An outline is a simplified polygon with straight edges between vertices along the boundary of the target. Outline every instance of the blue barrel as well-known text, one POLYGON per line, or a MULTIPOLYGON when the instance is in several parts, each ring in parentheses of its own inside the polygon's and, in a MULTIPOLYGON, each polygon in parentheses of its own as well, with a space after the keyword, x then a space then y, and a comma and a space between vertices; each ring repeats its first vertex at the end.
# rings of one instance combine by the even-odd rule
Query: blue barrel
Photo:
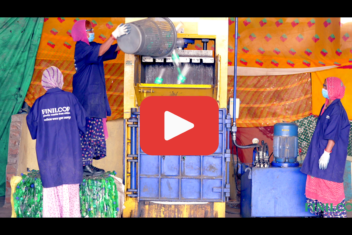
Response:
POLYGON ((274 125, 274 144, 273 148, 274 162, 279 163, 295 163, 297 162, 298 150, 298 127, 296 124, 292 123, 278 123, 274 125))

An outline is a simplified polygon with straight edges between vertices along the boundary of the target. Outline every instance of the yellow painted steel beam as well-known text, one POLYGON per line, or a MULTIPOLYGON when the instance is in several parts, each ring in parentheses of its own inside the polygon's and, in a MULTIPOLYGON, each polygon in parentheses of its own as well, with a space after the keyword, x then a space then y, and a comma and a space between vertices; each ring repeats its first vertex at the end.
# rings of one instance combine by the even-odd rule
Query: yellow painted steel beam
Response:
POLYGON ((177 36, 177 38, 186 38, 203 39, 203 38, 210 39, 216 39, 216 35, 206 35, 190 34, 182 33, 178 33, 177 36))
POLYGON ((131 54, 125 54, 124 73, 124 119, 126 119, 130 118, 131 114, 130 112, 132 108, 136 107, 135 99, 134 84, 134 73, 135 55, 131 54))
MULTIPOLYGON (((220 55, 219 78, 218 88, 219 96, 219 108, 227 108, 227 91, 228 69, 228 18, 216 18, 211 20, 217 23, 216 24, 218 28, 223 30, 214 30, 216 34, 216 39, 215 44, 216 52, 219 56, 220 55)), ((208 19, 200 19, 203 20, 210 20, 208 19)))
POLYGON ((136 96, 139 107, 142 101, 146 98, 150 96, 207 96, 212 97, 216 100, 216 93, 214 90, 214 86, 210 85, 168 85, 156 84, 159 86, 155 86, 152 84, 138 84, 135 88, 136 96))
POLYGON ((129 218, 130 217, 156 218, 204 218, 208 217, 223 218, 225 217, 225 209, 226 205, 225 202, 209 202, 205 204, 182 204, 178 205, 172 204, 161 204, 142 201, 138 202, 135 198, 127 200, 129 201, 125 203, 126 208, 123 212, 123 217, 129 218))
POLYGON ((124 204, 125 208, 123 211, 123 217, 125 218, 138 217, 138 202, 137 198, 131 198, 127 196, 126 198, 125 196, 125 200, 124 204))
POLYGON ((225 218, 226 203, 224 202, 215 202, 214 204, 214 208, 215 216, 219 218, 225 218))

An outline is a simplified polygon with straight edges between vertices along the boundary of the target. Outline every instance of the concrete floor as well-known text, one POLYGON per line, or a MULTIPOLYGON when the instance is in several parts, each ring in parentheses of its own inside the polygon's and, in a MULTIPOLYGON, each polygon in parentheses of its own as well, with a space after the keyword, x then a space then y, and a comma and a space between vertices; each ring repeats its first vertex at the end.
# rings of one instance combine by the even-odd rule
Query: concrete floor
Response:
POLYGON ((239 203, 237 202, 228 202, 230 203, 226 203, 226 218, 241 218, 240 214, 239 203))
MULTIPOLYGON (((240 213, 239 204, 234 202, 229 202, 231 203, 227 203, 226 208, 226 218, 241 218, 240 213)), ((4 197, 0 197, 0 218, 10 218, 12 213, 11 206, 5 207, 3 207, 4 201, 4 197)), ((352 210, 351 212, 347 212, 347 216, 348 218, 352 218, 352 210)))

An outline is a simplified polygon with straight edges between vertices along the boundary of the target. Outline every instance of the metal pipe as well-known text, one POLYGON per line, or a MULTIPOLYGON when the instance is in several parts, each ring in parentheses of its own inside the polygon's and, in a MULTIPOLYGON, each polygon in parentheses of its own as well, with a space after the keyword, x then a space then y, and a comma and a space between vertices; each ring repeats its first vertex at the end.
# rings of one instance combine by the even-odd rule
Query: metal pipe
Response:
POLYGON ((230 162, 226 162, 227 168, 227 184, 230 184, 230 167, 229 169, 230 165, 230 162))
POLYGON ((126 141, 125 143, 125 138, 126 132, 125 134, 126 128, 126 119, 123 119, 123 185, 125 185, 125 159, 126 161, 125 157, 126 153, 125 151, 125 147, 126 141))
MULTIPOLYGON (((136 140, 136 127, 131 126, 131 155, 136 155, 136 149, 137 145, 136 140)), ((131 189, 136 189, 136 162, 131 162, 131 189)), ((131 112, 131 117, 136 117, 136 115, 135 114, 131 112)))
POLYGON ((203 50, 207 50, 207 44, 209 41, 209 39, 202 39, 203 45, 203 50))
POLYGON ((236 17, 235 20, 235 48, 234 67, 234 81, 233 100, 233 118, 232 135, 232 139, 235 146, 241 149, 246 149, 251 148, 258 147, 261 145, 257 144, 254 144, 243 146, 237 144, 236 139, 236 134, 237 130, 236 123, 236 107, 237 87, 237 61, 238 41, 238 17, 236 17))
POLYGON ((226 128, 227 138, 227 145, 226 149, 229 149, 230 147, 230 128, 226 128))
POLYGON ((238 19, 236 16, 235 21, 235 46, 234 63, 234 82, 233 99, 233 121, 235 126, 236 120, 236 106, 237 88, 237 61, 238 43, 238 36, 237 38, 238 32, 238 19))
MULTIPOLYGON (((230 163, 228 162, 226 162, 227 166, 227 184, 230 184, 230 179, 229 181, 230 177, 229 179, 230 172, 229 167, 230 163)), ((227 148, 225 149, 229 149, 230 148, 229 144, 230 130, 229 131, 227 127, 226 129, 227 141, 227 148)))

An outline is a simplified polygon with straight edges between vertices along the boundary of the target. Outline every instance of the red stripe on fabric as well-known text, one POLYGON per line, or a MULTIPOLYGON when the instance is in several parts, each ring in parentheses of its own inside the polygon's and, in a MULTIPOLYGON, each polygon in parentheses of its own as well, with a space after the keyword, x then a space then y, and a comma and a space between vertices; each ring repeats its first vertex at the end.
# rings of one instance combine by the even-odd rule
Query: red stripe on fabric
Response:
MULTIPOLYGON (((118 78, 113 80, 117 82, 116 89, 115 87, 114 92, 118 92, 116 91, 118 90, 120 85, 121 85, 121 82, 123 82, 123 79, 119 79, 119 78, 123 72, 123 70, 121 71, 120 72, 117 77, 118 78)), ((110 94, 108 97, 110 100, 110 96, 114 94, 110 94)), ((113 85, 112 83, 110 87, 113 85)), ((117 71, 119 71, 118 69, 117 71)), ((122 85, 123 87, 123 84, 122 85)))
MULTIPOLYGON (((115 71, 109 76, 113 77, 117 72, 118 74, 118 72, 120 69, 122 65, 121 63, 120 65, 116 66, 117 67, 115 71)), ((110 85, 108 89, 109 90, 111 90, 111 88, 113 84, 114 83, 110 83, 110 85)), ((110 78, 110 80, 114 80, 114 81, 117 79, 110 78)), ((115 66, 112 66, 110 67, 114 67, 115 66)))
MULTIPOLYGON (((252 92, 254 93, 258 93, 258 95, 255 101, 251 103, 253 104, 257 104, 257 102, 262 96, 262 92, 252 92)), ((260 87, 261 87, 263 83, 267 82, 265 80, 267 79, 263 79, 257 84, 256 85, 260 87)), ((246 119, 250 118, 249 119, 251 118, 247 115, 250 115, 250 113, 249 111, 245 117, 246 119)), ((254 111, 252 115, 252 117, 254 116, 258 116, 254 114, 257 112, 254 111)))
MULTIPOLYGON (((72 87, 72 85, 73 75, 70 74, 66 76, 70 77, 69 78, 67 82, 68 82, 68 86, 71 87, 72 87)), ((66 66, 63 70, 68 70, 68 68, 74 64, 74 61, 68 61, 67 65, 66 66)), ((73 71, 75 72, 75 68, 73 71)))
POLYGON ((104 74, 109 75, 111 70, 115 67, 116 64, 117 64, 119 63, 114 63, 114 64, 107 64, 107 67, 105 68, 108 68, 108 65, 110 66, 109 70, 104 74))
MULTIPOLYGON (((304 111, 308 109, 307 104, 307 100, 311 100, 311 96, 310 98, 308 98, 304 100, 301 101, 300 103, 301 103, 298 109, 298 112, 299 114, 304 112, 304 111)), ((311 93, 311 89, 310 88, 310 92, 309 92, 309 88, 308 90, 306 86, 307 84, 307 83, 304 85, 301 86, 301 93, 302 91, 303 95, 307 95, 305 94, 311 93)))
POLYGON ((352 65, 345 65, 347 66, 338 67, 338 69, 352 69, 352 65))

